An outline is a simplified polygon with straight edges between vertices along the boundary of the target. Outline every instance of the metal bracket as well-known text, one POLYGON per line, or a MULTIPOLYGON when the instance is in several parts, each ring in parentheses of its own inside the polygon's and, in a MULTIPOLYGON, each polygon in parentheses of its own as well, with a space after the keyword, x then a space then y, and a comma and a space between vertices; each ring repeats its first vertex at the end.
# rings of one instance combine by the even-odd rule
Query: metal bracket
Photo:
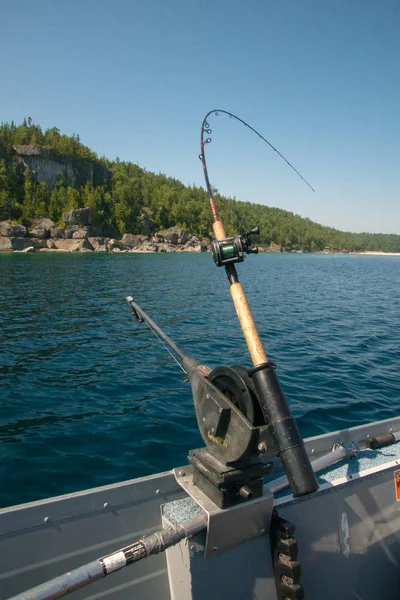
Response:
POLYGON ((272 494, 265 489, 265 495, 229 508, 221 509, 208 498, 193 482, 193 466, 190 465, 174 469, 174 474, 178 483, 185 491, 200 507, 207 515, 207 532, 204 556, 208 558, 217 555, 230 548, 259 537, 268 533, 272 515, 274 498, 272 494))

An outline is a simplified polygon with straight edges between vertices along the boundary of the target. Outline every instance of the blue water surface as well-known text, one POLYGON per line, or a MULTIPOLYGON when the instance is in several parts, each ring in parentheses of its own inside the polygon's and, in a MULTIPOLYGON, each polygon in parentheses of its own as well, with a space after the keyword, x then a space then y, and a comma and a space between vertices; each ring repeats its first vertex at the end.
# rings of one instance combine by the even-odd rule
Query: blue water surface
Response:
MULTIPOLYGON (((0 308, 1 330, 0 369, 0 506, 7 506, 162 471, 186 463, 187 451, 200 445, 189 384, 184 383, 184 375, 145 324, 138 324, 131 316, 124 298, 130 294, 183 349, 211 367, 221 364, 251 366, 228 289, 228 282, 224 271, 215 267, 210 254, 80 254, 58 253, 0 254, 0 308)), ((280 381, 305 437, 398 415, 400 403, 400 257, 386 256, 266 254, 248 257, 238 270, 269 358, 277 362, 280 381)))

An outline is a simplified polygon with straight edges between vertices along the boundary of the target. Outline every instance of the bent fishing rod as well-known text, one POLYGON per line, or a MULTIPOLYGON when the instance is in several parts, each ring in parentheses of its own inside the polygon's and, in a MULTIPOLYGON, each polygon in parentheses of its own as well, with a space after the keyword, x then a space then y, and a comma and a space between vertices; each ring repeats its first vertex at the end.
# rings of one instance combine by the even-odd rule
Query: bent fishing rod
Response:
MULTIPOLYGON (((229 111, 214 109, 207 113, 202 122, 200 141, 200 154, 213 220, 213 229, 215 238, 212 243, 214 261, 218 267, 224 266, 229 280, 231 295, 249 352, 254 366, 248 373, 253 383, 264 414, 268 423, 272 440, 292 487, 294 497, 307 494, 318 489, 318 484, 303 443, 302 438, 279 384, 276 374, 276 364, 267 360, 243 287, 239 281, 235 265, 243 261, 245 254, 258 253, 258 249, 253 246, 249 236, 260 234, 260 228, 256 227, 242 235, 226 236, 224 227, 218 215, 213 192, 209 180, 205 148, 213 140, 209 137, 212 133, 208 120, 211 115, 217 116, 222 113, 243 124, 252 131, 287 163, 312 191, 314 189, 286 158, 263 136, 246 122, 229 111)), ((259 451, 264 447, 260 444, 259 451)))
POLYGON ((207 144, 211 143, 212 139, 210 136, 212 132, 208 120, 211 115, 217 116, 221 113, 229 116, 242 124, 253 132, 284 160, 289 167, 296 173, 311 190, 316 191, 293 165, 260 133, 245 121, 228 111, 218 109, 214 109, 206 114, 203 120, 201 128, 200 146, 201 150, 199 157, 202 163, 207 192, 209 196, 210 206, 213 218, 213 229, 215 237, 213 244, 213 255, 217 266, 225 266, 230 285, 231 294, 249 351, 254 366, 268 362, 260 340, 242 287, 239 281, 234 264, 243 261, 245 254, 258 253, 258 248, 253 246, 249 236, 260 234, 259 228, 256 227, 247 232, 245 236, 235 236, 227 238, 224 227, 217 213, 213 191, 209 180, 205 149, 207 144))

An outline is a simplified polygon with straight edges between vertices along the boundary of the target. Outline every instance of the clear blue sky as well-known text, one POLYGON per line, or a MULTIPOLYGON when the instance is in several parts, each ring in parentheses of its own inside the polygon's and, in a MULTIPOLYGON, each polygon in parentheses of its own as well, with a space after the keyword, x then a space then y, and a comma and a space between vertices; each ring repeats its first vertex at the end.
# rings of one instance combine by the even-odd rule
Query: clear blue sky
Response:
POLYGON ((214 132, 214 142, 207 147, 210 179, 222 194, 289 210, 343 230, 400 233, 400 0, 217 0, 200 2, 196 0, 81 0, 55 1, 0 0, 0 33, 2 59, 0 63, 0 120, 20 122, 27 115, 44 128, 58 126, 64 134, 79 133, 82 141, 100 155, 134 161, 152 171, 165 173, 187 183, 204 185, 199 153, 199 130, 204 113, 215 107, 235 112, 269 139, 317 189, 313 194, 271 150, 244 127, 222 116, 209 120, 214 132))

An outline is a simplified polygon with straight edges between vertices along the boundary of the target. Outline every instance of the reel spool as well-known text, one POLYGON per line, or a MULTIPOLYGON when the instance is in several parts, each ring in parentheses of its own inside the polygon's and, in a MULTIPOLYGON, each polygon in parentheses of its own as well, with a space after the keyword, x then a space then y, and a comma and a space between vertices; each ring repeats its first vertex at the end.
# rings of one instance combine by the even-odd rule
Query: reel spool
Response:
POLYGON ((226 367, 220 366, 212 370, 207 379, 229 399, 240 411, 246 418, 252 426, 261 426, 267 424, 267 420, 263 412, 261 403, 258 398, 253 382, 249 376, 246 368, 239 366, 226 367))
POLYGON ((260 234, 260 229, 257 227, 254 228, 246 232, 244 236, 235 236, 220 240, 215 239, 212 243, 212 250, 214 261, 217 266, 225 266, 236 263, 243 262, 245 254, 258 253, 258 248, 252 245, 252 242, 250 236, 260 234))

